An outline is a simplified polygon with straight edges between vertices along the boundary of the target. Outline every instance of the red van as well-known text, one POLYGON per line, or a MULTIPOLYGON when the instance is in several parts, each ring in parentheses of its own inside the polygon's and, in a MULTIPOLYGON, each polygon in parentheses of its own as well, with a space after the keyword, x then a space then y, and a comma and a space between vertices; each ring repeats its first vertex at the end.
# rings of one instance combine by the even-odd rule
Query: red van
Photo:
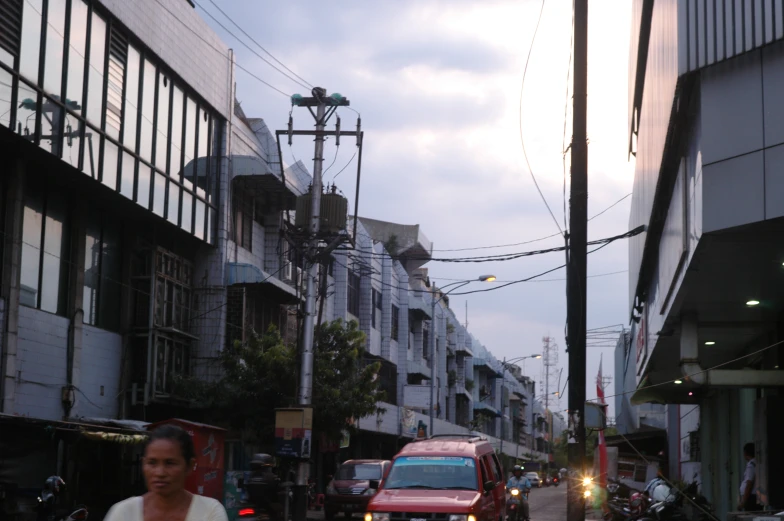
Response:
POLYGON ((389 470, 391 462, 387 460, 348 460, 340 465, 333 480, 327 485, 324 508, 326 521, 332 521, 339 513, 344 512, 349 518, 354 513, 364 513, 371 497, 376 491, 370 488, 370 481, 381 481, 389 470))
POLYGON ((372 482, 370 486, 379 488, 368 504, 365 521, 420 521, 440 519, 447 521, 504 521, 506 502, 504 472, 492 446, 484 437, 447 435, 437 435, 425 440, 409 443, 394 458, 389 472, 381 483, 372 482))

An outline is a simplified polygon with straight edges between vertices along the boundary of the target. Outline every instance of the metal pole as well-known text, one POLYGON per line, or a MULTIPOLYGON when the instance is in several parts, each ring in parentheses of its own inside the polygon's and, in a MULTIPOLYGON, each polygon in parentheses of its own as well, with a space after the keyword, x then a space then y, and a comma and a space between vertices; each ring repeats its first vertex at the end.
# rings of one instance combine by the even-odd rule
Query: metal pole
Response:
MULTIPOLYGON (((316 283, 319 271, 319 265, 315 260, 319 243, 318 235, 320 230, 320 206, 322 191, 322 178, 324 136, 317 132, 324 131, 326 107, 325 103, 326 89, 315 87, 312 92, 314 97, 318 99, 316 118, 316 128, 313 178, 311 194, 311 215, 309 229, 308 262, 305 309, 300 374, 299 405, 308 406, 312 403, 313 353, 315 309, 316 295, 316 283)), ((309 472, 309 463, 301 460, 298 466, 297 481, 297 487, 307 487, 309 472)))
POLYGON ((433 436, 434 420, 435 378, 435 355, 436 309, 436 300, 435 285, 433 285, 431 293, 432 297, 431 332, 430 330, 430 367, 431 371, 430 392, 429 430, 429 436, 433 436))
POLYGON ((506 360, 505 356, 502 363, 502 375, 501 398, 501 429, 500 444, 499 451, 501 456, 503 456, 503 446, 505 430, 504 418, 505 406, 503 392, 505 382, 506 360))
MULTIPOLYGON (((574 77, 573 100, 573 133, 571 153, 570 228, 567 271, 567 299, 569 370, 569 420, 571 432, 569 442, 569 463, 571 471, 576 471, 583 475, 585 471, 585 443, 584 412, 586 389, 586 275, 587 237, 587 174, 588 158, 586 125, 587 115, 587 90, 588 0, 574 0, 574 77)), ((568 490, 567 521, 583 521, 585 517, 585 502, 577 480, 570 479, 568 490)))

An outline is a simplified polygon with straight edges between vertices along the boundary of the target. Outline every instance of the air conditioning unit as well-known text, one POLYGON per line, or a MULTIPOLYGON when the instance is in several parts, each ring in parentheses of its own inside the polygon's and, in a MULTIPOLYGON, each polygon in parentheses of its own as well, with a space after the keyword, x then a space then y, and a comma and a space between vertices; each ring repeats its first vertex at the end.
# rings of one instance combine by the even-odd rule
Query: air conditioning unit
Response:
POLYGON ((282 262, 285 262, 283 273, 283 280, 289 281, 293 281, 294 265, 286 259, 282 259, 282 262))
POLYGON ((297 287, 303 292, 304 292, 305 288, 305 284, 306 282, 304 277, 303 276, 303 270, 297 266, 296 271, 296 277, 294 281, 297 287))

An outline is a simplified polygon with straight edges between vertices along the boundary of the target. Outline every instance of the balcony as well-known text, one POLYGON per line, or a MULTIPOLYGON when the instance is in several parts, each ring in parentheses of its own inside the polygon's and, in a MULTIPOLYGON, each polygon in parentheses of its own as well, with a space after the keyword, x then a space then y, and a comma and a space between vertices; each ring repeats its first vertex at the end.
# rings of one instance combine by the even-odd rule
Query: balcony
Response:
POLYGON ((409 310, 413 317, 420 320, 429 320, 432 318, 431 313, 431 305, 427 302, 426 302, 422 292, 413 291, 409 293, 409 310))
POLYGON ((500 415, 497 409, 486 402, 479 401, 474 403, 474 414, 481 412, 496 417, 500 416, 500 415))
POLYGON ((472 402, 473 398, 471 393, 466 389, 464 385, 459 382, 455 385, 456 395, 458 397, 462 397, 472 402))
POLYGON ((407 366, 407 371, 409 375, 415 375, 420 376, 426 379, 430 379, 431 375, 431 371, 424 361, 420 362, 411 360, 409 360, 407 366))
POLYGON ((474 356, 469 346, 461 342, 458 342, 455 347, 455 351, 456 355, 461 356, 472 357, 474 356))

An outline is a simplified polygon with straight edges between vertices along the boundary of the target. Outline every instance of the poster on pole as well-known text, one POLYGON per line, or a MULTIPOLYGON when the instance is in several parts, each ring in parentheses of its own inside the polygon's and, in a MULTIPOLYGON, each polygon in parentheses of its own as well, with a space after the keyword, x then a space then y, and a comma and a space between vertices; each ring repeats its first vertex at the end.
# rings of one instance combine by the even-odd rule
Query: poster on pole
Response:
POLYGON ((417 425, 415 412, 411 410, 406 408, 402 408, 401 415, 401 434, 404 436, 414 437, 417 433, 417 425))

